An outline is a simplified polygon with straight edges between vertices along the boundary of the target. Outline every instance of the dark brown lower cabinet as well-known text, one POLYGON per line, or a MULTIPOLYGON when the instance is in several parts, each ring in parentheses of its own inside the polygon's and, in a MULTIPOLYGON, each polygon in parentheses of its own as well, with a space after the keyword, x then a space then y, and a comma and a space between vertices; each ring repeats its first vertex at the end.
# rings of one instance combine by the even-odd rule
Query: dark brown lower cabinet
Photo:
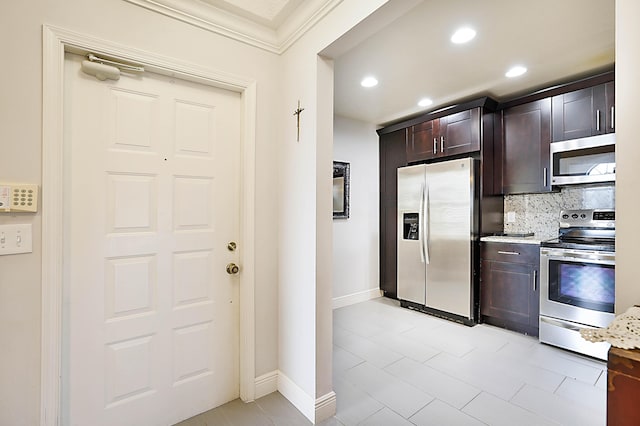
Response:
POLYGON ((481 242, 481 316, 482 322, 534 336, 538 336, 539 298, 539 246, 534 244, 501 243, 497 242, 481 242))
POLYGON ((607 365, 608 371, 607 406, 607 425, 612 426, 635 426, 640 425, 640 405, 637 400, 640 394, 640 350, 628 350, 612 347, 609 352, 607 365))

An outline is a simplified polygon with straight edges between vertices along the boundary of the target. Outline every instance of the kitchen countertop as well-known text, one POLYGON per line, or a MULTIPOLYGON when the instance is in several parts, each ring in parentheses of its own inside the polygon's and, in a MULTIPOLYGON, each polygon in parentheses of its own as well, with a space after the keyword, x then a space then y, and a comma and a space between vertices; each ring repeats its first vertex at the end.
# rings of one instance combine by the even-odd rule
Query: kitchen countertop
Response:
POLYGON ((485 242, 498 242, 507 243, 530 244, 539 245, 543 239, 534 235, 535 236, 522 237, 524 236, 485 236, 480 238, 480 241, 485 242))

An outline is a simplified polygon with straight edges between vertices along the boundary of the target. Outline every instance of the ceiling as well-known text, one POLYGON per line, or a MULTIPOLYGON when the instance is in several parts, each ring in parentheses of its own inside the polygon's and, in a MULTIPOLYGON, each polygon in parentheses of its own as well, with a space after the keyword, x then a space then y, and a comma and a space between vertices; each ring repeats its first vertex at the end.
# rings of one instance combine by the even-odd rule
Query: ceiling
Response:
MULTIPOLYGON (((349 49, 335 56, 335 113, 342 116, 382 125, 477 97, 487 95, 501 101, 561 82, 613 68, 615 57, 615 0, 510 0, 424 0, 386 26, 349 49), (477 36, 468 44, 456 45, 450 42, 451 34, 461 26, 470 26, 476 30, 477 36), (504 77, 508 68, 518 64, 525 66, 529 71, 516 79, 504 77), (362 88, 360 82, 365 75, 374 75, 380 83, 375 88, 362 88), (425 108, 418 107, 417 102, 424 97, 432 99, 433 104, 425 108)), ((331 46, 330 51, 339 47, 331 46)))
MULTIPOLYGON (((615 59, 615 0, 391 0, 320 54, 334 59, 335 114, 381 126, 480 96, 489 96, 501 101, 561 82, 612 69, 615 59), (478 35, 465 45, 452 45, 449 37, 462 25, 474 28, 478 35), (525 66, 529 71, 522 76, 510 79, 504 76, 508 68, 517 64, 525 66), (380 83, 376 87, 365 89, 359 83, 365 75, 374 75, 380 83), (429 107, 417 107, 417 101, 425 96, 434 102, 429 107)), ((135 4, 278 54, 283 52, 335 7, 347 0, 125 0, 135 4)))

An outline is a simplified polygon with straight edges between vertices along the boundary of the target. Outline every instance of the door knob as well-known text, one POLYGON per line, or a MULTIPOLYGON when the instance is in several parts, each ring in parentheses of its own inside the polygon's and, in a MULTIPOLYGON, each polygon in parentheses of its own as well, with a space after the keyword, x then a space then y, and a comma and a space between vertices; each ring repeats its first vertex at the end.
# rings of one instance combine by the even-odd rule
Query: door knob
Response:
POLYGON ((234 263, 229 263, 226 267, 226 272, 231 275, 234 275, 238 273, 239 271, 239 266, 234 263))

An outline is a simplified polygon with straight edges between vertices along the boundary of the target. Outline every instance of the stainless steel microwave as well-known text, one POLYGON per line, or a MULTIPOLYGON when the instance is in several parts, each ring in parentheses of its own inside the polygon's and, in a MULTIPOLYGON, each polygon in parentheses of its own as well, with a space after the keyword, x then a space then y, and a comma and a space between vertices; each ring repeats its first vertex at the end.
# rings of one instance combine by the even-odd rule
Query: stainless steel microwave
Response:
POLYGON ((615 133, 551 143, 550 153, 551 167, 551 185, 566 185, 611 182, 615 181, 615 133))

